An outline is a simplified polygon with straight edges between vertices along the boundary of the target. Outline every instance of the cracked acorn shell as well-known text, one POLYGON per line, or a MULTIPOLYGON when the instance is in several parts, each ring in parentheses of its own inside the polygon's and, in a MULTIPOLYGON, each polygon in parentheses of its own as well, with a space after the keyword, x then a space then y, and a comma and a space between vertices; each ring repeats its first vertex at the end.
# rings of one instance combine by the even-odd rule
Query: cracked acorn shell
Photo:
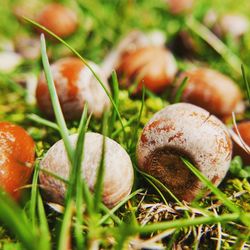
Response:
MULTIPOLYGON (((111 139, 106 137, 105 161, 105 165, 102 200, 106 206, 111 207, 115 206, 118 203, 130 193, 132 188, 134 177, 132 163, 128 154, 118 143, 111 139)), ((50 172, 66 180, 69 178, 70 164, 68 160, 64 145, 62 140, 60 140, 51 147, 42 160, 40 164, 41 168, 47 171, 45 172, 40 171, 39 177, 40 183, 45 194, 44 196, 48 202, 50 202, 63 205, 67 187, 64 182, 46 173, 50 172)), ((96 176, 102 152, 103 135, 97 133, 89 132, 85 134, 84 153, 84 158, 82 164, 82 176, 85 180, 91 191, 94 191, 96 176)), ((75 134, 70 136, 70 140, 72 145, 76 144, 77 138, 77 134, 75 134)))
POLYGON ((165 48, 161 46, 146 46, 130 51, 126 52, 121 58, 117 68, 118 75, 122 86, 127 87, 137 82, 138 82, 136 93, 141 91, 143 85, 150 90, 156 93, 162 92, 165 88, 171 84, 174 78, 177 71, 177 65, 174 57, 170 51, 165 48))
POLYGON ((232 143, 227 129, 223 123, 217 118, 205 110, 192 104, 184 103, 179 103, 168 106, 155 114, 149 122, 145 126, 138 142, 136 152, 138 165, 141 170, 153 176, 160 181, 181 200, 192 201, 204 187, 198 179, 185 165, 181 160, 180 156, 186 158, 195 166, 216 186, 218 186, 228 171, 232 154, 232 143))
POLYGON ((182 73, 178 79, 176 84, 175 93, 185 77, 188 77, 188 82, 182 94, 181 99, 182 102, 187 102, 201 107, 220 118, 221 119, 226 118, 231 115, 233 111, 237 113, 243 113, 245 109, 241 92, 238 86, 228 77, 214 70, 207 68, 197 68, 182 73))
MULTIPOLYGON (((69 57, 68 58, 64 58, 57 61, 51 65, 51 69, 56 89, 63 113, 66 119, 76 119, 81 117, 85 102, 88 102, 88 111, 96 117, 101 117, 104 111, 110 107, 110 101, 107 95, 92 73, 79 58, 69 57)), ((39 79, 36 91, 36 97, 38 105, 41 111, 49 117, 53 117, 54 113, 52 106, 49 92, 44 72, 42 73, 39 79)), ((110 90, 107 80, 100 68, 95 64, 89 61, 89 64, 96 73, 101 79, 105 87, 110 90)))

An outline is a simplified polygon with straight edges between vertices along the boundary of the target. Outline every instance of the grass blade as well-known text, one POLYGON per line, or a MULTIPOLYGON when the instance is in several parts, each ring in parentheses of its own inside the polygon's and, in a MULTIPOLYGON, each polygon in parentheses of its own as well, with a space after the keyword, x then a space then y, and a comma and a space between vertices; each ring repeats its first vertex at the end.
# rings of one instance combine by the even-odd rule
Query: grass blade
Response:
MULTIPOLYGON (((112 76, 113 98, 115 103, 118 108, 119 106, 119 85, 117 75, 115 71, 113 71, 112 76)), ((114 108, 112 111, 112 112, 109 124, 109 127, 108 136, 112 135, 113 130, 117 115, 117 114, 114 108)), ((125 125, 124 126, 125 128, 125 125)))
POLYGON ((158 193, 162 199, 165 204, 168 204, 164 196, 157 186, 153 183, 154 182, 149 179, 151 178, 145 177, 146 179, 150 184, 158 193))
POLYGON ((224 205, 228 207, 229 210, 235 213, 239 213, 240 211, 240 209, 232 202, 227 198, 227 196, 211 183, 204 175, 187 160, 182 157, 181 158, 182 160, 187 167, 200 179, 205 186, 209 188, 224 205))
POLYGON ((244 82, 244 83, 246 87, 247 92, 247 96, 250 103, 250 85, 247 79, 246 73, 245 70, 244 65, 241 65, 241 69, 244 82))
MULTIPOLYGON (((203 224, 207 224, 207 225, 215 223, 223 223, 228 222, 235 221, 239 220, 240 216, 240 213, 232 213, 228 214, 224 214, 219 216, 205 216, 189 219, 191 218, 183 219, 179 219, 172 221, 165 222, 161 222, 154 224, 146 225, 142 227, 133 228, 130 230, 134 230, 139 233, 152 233, 157 231, 157 230, 178 229, 186 227, 195 226, 203 224)), ((247 213, 246 216, 249 220, 250 218, 250 213, 247 213)))
MULTIPOLYGON (((76 239, 76 243, 77 249, 81 250, 84 244, 84 239, 82 230, 83 220, 83 196, 88 210, 91 211, 92 205, 91 195, 86 183, 82 178, 82 163, 84 156, 84 149, 85 135, 88 125, 90 118, 87 121, 87 105, 85 105, 78 130, 78 137, 75 150, 74 157, 74 166, 72 170, 71 185, 73 191, 73 195, 75 192, 76 204, 76 222, 74 225, 74 230, 76 239)), ((69 195, 68 199, 73 198, 72 195, 69 195)))
POLYGON ((33 226, 33 229, 35 229, 36 223, 36 215, 37 197, 38 188, 37 183, 38 185, 39 166, 37 162, 35 165, 33 177, 32 182, 31 194, 30 205, 30 214, 31 222, 33 226))
POLYGON ((104 177, 105 171, 105 155, 106 143, 107 125, 107 117, 108 119, 107 113, 105 113, 103 118, 102 129, 103 138, 102 149, 102 153, 98 169, 97 174, 94 190, 94 209, 97 213, 98 212, 101 201, 102 196, 103 184, 104 177))
POLYGON ((33 232, 33 227, 29 222, 26 216, 22 210, 15 203, 0 190, 0 219, 15 235, 20 241, 24 247, 28 250, 32 250, 37 249, 37 243, 39 242, 34 231, 33 232))
POLYGON ((188 28, 205 41, 219 54, 220 54, 222 58, 226 61, 237 74, 241 74, 241 68, 242 62, 225 44, 214 34, 205 26, 198 21, 194 18, 190 16, 186 19, 186 24, 188 28))
POLYGON ((158 180, 152 176, 146 173, 141 171, 136 167, 135 169, 141 174, 148 180, 148 179, 150 180, 158 186, 167 193, 181 206, 183 206, 183 205, 179 199, 162 183, 158 180))
POLYGON ((102 217, 99 223, 100 226, 102 224, 109 218, 122 206, 132 198, 138 194, 139 193, 143 191, 143 189, 139 189, 135 191, 126 197, 113 208, 110 210, 109 211, 107 214, 102 217))
POLYGON ((44 249, 48 250, 51 249, 50 238, 50 234, 47 220, 46 215, 43 204, 40 194, 38 194, 38 209, 39 225, 40 233, 39 231, 40 242, 39 249, 44 249))
POLYGON ((27 118, 39 124, 52 128, 58 131, 59 131, 59 128, 57 124, 41 117, 35 114, 29 114, 28 113, 27 118))
POLYGON ((138 135, 138 131, 140 124, 143 110, 145 103, 145 86, 143 86, 142 90, 142 94, 141 105, 137 120, 136 127, 135 125, 134 131, 132 137, 132 138, 129 149, 130 152, 134 151, 135 148, 137 143, 138 137, 137 139, 138 135))
POLYGON ((62 137, 68 156, 70 162, 73 163, 73 149, 69 139, 68 130, 63 115, 60 105, 53 79, 48 59, 46 52, 46 45, 44 36, 42 33, 41 38, 41 47, 42 61, 46 78, 48 85, 49 90, 52 104, 56 119, 57 123, 59 127, 59 131, 62 137))
POLYGON ((179 103, 181 99, 182 94, 186 87, 188 82, 188 77, 185 77, 182 82, 178 88, 175 96, 174 103, 179 103))
POLYGON ((68 204, 65 209, 64 214, 63 220, 62 222, 60 234, 59 236, 58 247, 57 249, 60 250, 66 250, 68 249, 68 245, 70 241, 70 235, 71 221, 73 214, 74 203, 72 200, 68 202, 68 204))

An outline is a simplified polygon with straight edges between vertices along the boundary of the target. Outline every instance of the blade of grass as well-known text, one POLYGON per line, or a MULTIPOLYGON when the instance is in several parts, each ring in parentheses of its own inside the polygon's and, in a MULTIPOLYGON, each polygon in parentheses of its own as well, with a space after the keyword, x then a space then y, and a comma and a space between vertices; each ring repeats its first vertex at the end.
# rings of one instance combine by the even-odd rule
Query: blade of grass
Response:
POLYGON ((38 194, 38 208, 39 226, 39 232, 40 242, 39 249, 44 249, 48 250, 51 249, 50 239, 51 239, 49 230, 48 223, 41 196, 38 194))
POLYGON ((60 233, 58 242, 57 246, 58 245, 57 249, 60 250, 67 250, 68 248, 68 246, 70 234, 71 221, 73 213, 74 203, 72 200, 70 200, 67 205, 65 209, 60 233))
POLYGON ((224 205, 228 207, 229 210, 235 213, 239 213, 240 211, 239 207, 229 200, 226 195, 222 192, 216 187, 196 168, 187 160, 182 157, 181 158, 181 159, 186 166, 200 179, 205 186, 209 188, 224 205))
POLYGON ((38 190, 37 186, 38 180, 39 170, 39 166, 37 162, 35 165, 33 177, 32 182, 31 191, 30 208, 30 214, 31 222, 33 226, 33 228, 34 230, 37 222, 36 219, 36 214, 37 198, 37 194, 38 190))
MULTIPOLYGON (((90 122, 91 116, 91 114, 85 124, 84 119, 85 118, 81 119, 81 121, 78 130, 79 137, 78 138, 76 146, 76 150, 75 154, 78 155, 76 162, 81 162, 80 166, 82 164, 84 155, 84 150, 85 134, 88 128, 90 122)), ((82 188, 83 195, 89 214, 91 214, 93 209, 93 198, 88 186, 85 181, 81 178, 82 176, 83 175, 79 174, 77 180, 78 184, 79 182, 79 187, 77 185, 77 191, 79 191, 79 194, 76 195, 80 196, 81 189, 80 188, 82 188)))
POLYGON ((17 238, 21 242, 25 249, 30 250, 37 249, 37 244, 39 240, 36 236, 35 232, 33 231, 33 227, 29 222, 27 218, 23 212, 10 198, 3 194, 3 193, 0 189, 0 220, 8 227, 10 231, 14 233, 17 238))
MULTIPOLYGON (((155 232, 159 230, 174 229, 178 229, 187 227, 191 226, 195 226, 203 224, 207 224, 207 225, 215 223, 224 223, 234 221, 236 221, 240 219, 240 213, 228 213, 230 214, 225 214, 218 216, 211 216, 205 217, 205 216, 194 218, 191 220, 190 218, 184 219, 179 219, 172 221, 165 222, 161 222, 154 224, 152 224, 130 229, 131 231, 135 231, 138 233, 151 233, 155 232)), ((249 220, 250 218, 250 213, 247 213, 246 216, 249 220)))
POLYGON ((108 90, 103 83, 100 78, 94 71, 87 61, 73 48, 66 42, 58 36, 43 26, 36 22, 26 17, 23 17, 24 19, 25 20, 37 27, 43 30, 59 41, 63 44, 76 55, 76 56, 80 58, 89 70, 91 71, 95 78, 99 83, 102 87, 109 98, 117 114, 119 120, 123 129, 124 136, 126 136, 126 133, 121 116, 117 106, 116 105, 114 100, 108 90))
POLYGON ((76 192, 78 179, 81 181, 81 166, 84 155, 84 142, 86 129, 87 111, 87 105, 85 105, 79 126, 78 131, 78 136, 74 152, 73 153, 73 166, 70 172, 70 174, 69 181, 71 185, 69 185, 67 192, 66 198, 66 202, 71 199, 72 199, 76 192))
POLYGON ((33 121, 39 124, 52 128, 58 131, 59 131, 59 128, 57 124, 41 117, 35 114, 28 114, 27 117, 28 119, 33 121))
MULTIPOLYGON (((153 183, 157 185, 153 185, 153 188, 158 187, 156 186, 160 187, 160 189, 164 191, 170 195, 180 207, 183 207, 183 203, 172 193, 170 189, 169 189, 162 183, 158 180, 152 176, 146 173, 141 171, 136 167, 135 166, 136 171, 137 171, 144 176, 144 177, 147 181, 150 180, 149 182, 150 184, 153 183)), ((184 211, 184 213, 186 217, 190 217, 187 211, 184 211)), ((160 191, 158 188, 156 190, 157 192, 160 191)))
POLYGON ((46 47, 45 38, 43 34, 41 36, 41 47, 42 61, 46 78, 48 85, 49 90, 52 104, 59 130, 60 133, 64 142, 65 148, 67 152, 69 160, 72 165, 73 161, 73 148, 70 142, 69 137, 68 130, 63 115, 60 105, 53 79, 48 59, 46 52, 46 47))
POLYGON ((247 92, 247 96, 250 103, 250 85, 248 80, 247 79, 246 73, 245 70, 244 65, 241 65, 241 69, 244 82, 244 83, 246 87, 247 92))
POLYGON ((138 131, 140 124, 143 110, 145 103, 145 86, 143 86, 142 90, 142 94, 141 105, 138 116, 136 126, 135 126, 131 141, 129 148, 130 153, 131 152, 135 150, 133 149, 135 149, 138 138, 137 139, 138 135, 138 131))
MULTIPOLYGON (((138 115, 137 114, 133 116, 124 124, 124 128, 128 127, 129 126, 138 119, 138 115)), ((113 132, 111 136, 111 138, 115 138, 122 130, 122 128, 119 128, 113 132)))
POLYGON ((164 203, 167 204, 168 204, 164 196, 157 186, 152 182, 154 181, 152 181, 147 177, 145 177, 146 179, 150 184, 158 193, 161 197, 164 203))
POLYGON ((198 21, 193 17, 189 16, 186 20, 186 24, 188 28, 205 41, 219 54, 220 54, 222 58, 226 61, 237 74, 241 74, 241 68, 242 62, 225 44, 214 34, 206 27, 198 21))
MULTIPOLYGON (((91 115, 87 121, 87 103, 84 108, 79 127, 78 128, 78 137, 75 150, 74 157, 74 167, 72 171, 71 184, 72 190, 74 194, 75 191, 76 201, 76 221, 74 229, 75 234, 76 238, 76 243, 77 249, 81 249, 84 244, 84 239, 82 230, 83 220, 83 210, 82 212, 83 198, 84 198, 89 214, 93 206, 90 192, 88 187, 86 183, 82 178, 82 163, 84 156, 84 150, 85 134, 87 130, 91 117, 91 115)), ((68 198, 70 199, 73 197, 71 193, 68 198)))
POLYGON ((185 77, 182 82, 178 88, 175 96, 174 103, 179 103, 181 99, 182 94, 186 87, 188 82, 188 77, 185 77))
MULTIPOLYGON (((118 108, 119 106, 119 85, 116 72, 114 70, 112 73, 112 80, 113 94, 113 98, 115 103, 118 108)), ((113 129, 114 129, 114 125, 116 120, 117 114, 114 108, 112 111, 112 112, 109 124, 109 132, 107 136, 112 135, 113 129)), ((125 128, 125 125, 124 126, 125 128)))
POLYGON ((152 176, 146 173, 141 171, 136 167, 134 168, 147 179, 151 180, 152 181, 163 190, 169 194, 180 206, 184 206, 183 205, 179 199, 168 189, 165 185, 158 180, 152 176))
POLYGON ((139 193, 143 191, 143 189, 139 189, 135 191, 129 195, 120 202, 105 215, 103 216, 99 222, 99 225, 103 224, 106 220, 112 216, 116 211, 128 201, 139 193))
POLYGON ((104 115, 102 125, 103 142, 102 143, 102 152, 100 161, 99 166, 97 171, 97 175, 94 190, 94 209, 97 213, 98 211, 100 206, 102 195, 103 185, 105 170, 105 157, 106 143, 107 125, 107 121, 108 117, 107 113, 104 113, 104 115))
MULTIPOLYGON (((100 210, 105 213, 106 213, 107 218, 111 218, 114 222, 115 223, 118 225, 122 223, 122 220, 117 216, 113 213, 111 213, 109 208, 108 208, 103 204, 101 202, 100 206, 100 210)), ((99 221, 98 225, 101 225, 99 221)))

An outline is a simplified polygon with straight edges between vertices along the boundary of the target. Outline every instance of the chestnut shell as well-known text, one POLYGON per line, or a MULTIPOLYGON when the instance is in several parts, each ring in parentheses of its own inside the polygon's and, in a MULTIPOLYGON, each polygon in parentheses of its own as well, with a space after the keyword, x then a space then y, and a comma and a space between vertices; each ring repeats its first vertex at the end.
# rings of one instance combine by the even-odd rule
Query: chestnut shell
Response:
POLYGON ((180 158, 180 156, 186 158, 195 166, 216 186, 222 181, 228 170, 230 163, 232 152, 232 143, 227 128, 220 120, 203 109, 194 105, 186 103, 179 103, 168 106, 164 109, 156 113, 149 122, 145 125, 138 143, 136 152, 138 165, 141 170, 146 172, 159 180, 176 195, 179 199, 189 201, 193 200, 204 187, 202 183, 190 172, 180 158))

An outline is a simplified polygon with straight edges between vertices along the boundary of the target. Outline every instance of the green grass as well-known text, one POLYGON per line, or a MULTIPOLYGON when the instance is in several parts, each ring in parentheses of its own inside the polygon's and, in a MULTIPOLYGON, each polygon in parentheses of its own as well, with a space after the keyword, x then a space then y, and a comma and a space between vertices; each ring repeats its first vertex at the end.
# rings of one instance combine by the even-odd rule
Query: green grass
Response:
MULTIPOLYGON (((26 128, 36 140, 38 157, 35 167, 31 188, 27 192, 27 198, 19 206, 0 192, 0 249, 67 249, 69 242, 76 249, 128 249, 128 245, 139 238, 143 242, 170 229, 169 235, 154 243, 164 247, 176 244, 186 237, 182 244, 195 249, 213 249, 220 245, 224 249, 236 249, 246 241, 249 245, 250 187, 248 180, 231 172, 219 188, 214 187, 194 166, 184 159, 184 163, 203 183, 213 193, 190 204, 183 203, 174 196, 169 189, 151 176, 141 172, 135 167, 135 181, 132 193, 113 208, 109 210, 101 201, 103 180, 105 168, 104 160, 105 140, 103 140, 102 157, 98 171, 94 195, 89 189, 80 174, 82 161, 84 157, 84 138, 87 131, 99 132, 116 140, 129 152, 134 166, 136 166, 135 149, 140 131, 152 115, 168 103, 164 95, 157 96, 144 89, 142 98, 131 98, 126 90, 119 89, 119 84, 115 71, 110 80, 112 92, 106 91, 112 104, 111 110, 100 120, 87 115, 87 106, 85 106, 81 120, 66 122, 61 112, 53 81, 47 56, 48 51, 53 51, 51 62, 67 52, 79 57, 92 72, 103 88, 104 84, 87 63, 87 58, 99 63, 120 38, 133 28, 137 28, 147 31, 158 28, 165 34, 170 42, 181 27, 190 30, 193 37, 198 43, 200 47, 198 59, 205 62, 212 67, 232 76, 245 91, 249 99, 249 81, 246 66, 241 68, 241 64, 250 65, 250 37, 248 33, 236 50, 226 41, 221 41, 211 36, 210 32, 200 23, 206 8, 218 5, 218 12, 224 12, 228 9, 245 13, 250 1, 244 1, 240 4, 233 1, 205 0, 197 1, 194 16, 185 23, 183 18, 171 16, 167 11, 164 1, 104 1, 100 0, 86 1, 80 0, 73 3, 64 0, 77 10, 82 22, 77 32, 73 36, 63 40, 41 26, 40 28, 54 36, 59 42, 47 40, 47 51, 44 36, 41 37, 42 61, 43 67, 39 59, 35 62, 29 62, 10 74, 0 74, 0 120, 6 120, 17 123, 26 128), (51 211, 41 197, 38 181, 39 169, 39 161, 51 145, 62 138, 71 164, 71 172, 69 180, 63 180, 67 186, 67 194, 62 215, 51 211), (44 69, 48 84, 56 119, 52 121, 46 120, 35 106, 25 103, 25 91, 15 81, 22 72, 39 72, 44 69), (71 145, 69 135, 78 132, 78 139, 76 145, 71 145), (140 218, 150 218, 146 225, 140 225, 140 218), (200 241, 197 237, 199 230, 204 234, 200 241), (236 238, 232 243, 225 235, 236 238), (159 212, 152 209, 155 205, 159 205, 159 212), (218 242, 214 240, 217 236, 222 238, 218 242), (241 83, 243 77, 245 88, 241 83)), ((33 34, 33 25, 38 26, 33 20, 19 24, 11 15, 10 8, 15 2, 5 0, 0 9, 2 20, 0 24, 2 35, 12 39, 18 31, 33 34)), ((184 79, 177 92, 174 102, 178 102, 186 84, 184 79)), ((188 67, 189 62, 177 57, 178 64, 183 68, 188 67)))

